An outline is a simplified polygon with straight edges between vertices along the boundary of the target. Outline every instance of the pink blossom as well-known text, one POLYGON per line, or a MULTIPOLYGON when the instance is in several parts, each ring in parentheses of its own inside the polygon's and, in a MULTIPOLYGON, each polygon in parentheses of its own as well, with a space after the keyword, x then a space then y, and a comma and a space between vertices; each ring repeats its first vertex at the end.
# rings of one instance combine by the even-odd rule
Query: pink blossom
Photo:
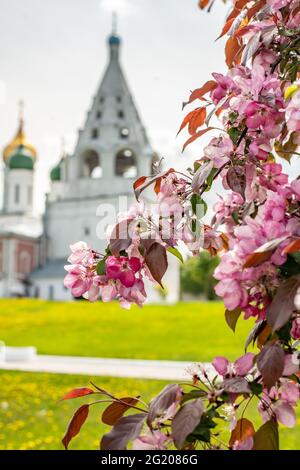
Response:
POLYGON ((115 279, 119 279, 120 281, 125 287, 130 288, 135 284, 136 280, 135 274, 141 269, 141 263, 139 258, 133 258, 129 259, 126 257, 120 256, 122 257, 117 258, 113 256, 109 256, 106 261, 106 273, 108 278, 115 279))
POLYGON ((74 297, 80 297, 86 294, 91 301, 97 300, 99 292, 95 278, 97 276, 96 269, 97 262, 96 255, 83 241, 70 246, 72 253, 67 260, 73 264, 65 265, 65 270, 69 273, 65 276, 64 283, 65 287, 70 288, 71 292, 74 297))
POLYGON ((70 247, 72 254, 69 256, 68 261, 72 264, 79 264, 83 262, 88 263, 92 260, 94 256, 92 251, 90 247, 84 242, 80 241, 70 246, 70 247))
POLYGON ((291 184, 291 187, 294 194, 299 201, 300 199, 300 179, 296 179, 298 180, 294 180, 291 184))
POLYGON ((248 129, 252 130, 263 131, 265 135, 271 138, 277 137, 281 130, 282 114, 266 105, 256 102, 250 102, 245 110, 246 120, 246 124, 248 129))
POLYGON ((287 5, 292 1, 290 0, 267 0, 267 4, 271 6, 273 10, 278 10, 285 7, 287 5))
POLYGON ((215 358, 212 363, 213 366, 218 373, 224 377, 231 376, 236 376, 245 377, 249 373, 253 366, 254 354, 252 353, 247 353, 243 356, 242 356, 233 363, 231 363, 224 357, 220 356, 215 358))
POLYGON ((247 305, 248 297, 247 291, 243 288, 239 282, 233 279, 228 278, 221 281, 215 286, 215 291, 217 295, 223 298, 226 308, 231 311, 239 307, 244 307, 247 305))
POLYGON ((230 91, 236 88, 234 83, 232 79, 228 76, 225 76, 219 73, 214 73, 212 74, 217 83, 217 87, 211 92, 211 97, 214 103, 216 104, 220 102, 230 91))
POLYGON ((298 317, 294 320, 293 321, 292 325, 291 334, 292 338, 296 340, 300 339, 300 317, 298 317))
POLYGON ((260 160, 267 160, 268 157, 272 150, 272 147, 270 143, 270 140, 265 138, 266 137, 258 137, 252 141, 249 147, 250 152, 257 158, 260 160))
POLYGON ((224 165, 229 161, 230 154, 232 153, 234 149, 233 144, 230 138, 226 136, 220 136, 222 137, 212 139, 207 147, 204 148, 204 154, 208 159, 212 161, 215 168, 220 168, 224 165))
POLYGON ((274 415, 280 423, 287 427, 291 428, 296 425, 296 417, 294 408, 297 404, 299 400, 299 385, 294 382, 285 379, 281 379, 280 387, 272 387, 268 393, 265 389, 262 397, 262 401, 259 404, 258 409, 264 421, 268 421, 274 415))
POLYGON ((288 104, 286 111, 287 126, 288 130, 293 131, 300 131, 300 90, 299 90, 295 93, 294 93, 288 104))
POLYGON ((298 355, 287 354, 285 357, 284 369, 282 375, 285 377, 290 376, 299 372, 299 360, 297 356, 298 355))
POLYGON ((288 175, 282 173, 282 165, 274 163, 267 163, 262 166, 263 172, 259 179, 260 184, 273 191, 276 192, 279 186, 282 186, 288 183, 288 175))
POLYGON ((151 434, 147 435, 142 435, 135 439, 133 443, 133 450, 166 450, 166 445, 169 440, 170 442, 170 438, 169 438, 164 434, 159 431, 153 431, 151 434))

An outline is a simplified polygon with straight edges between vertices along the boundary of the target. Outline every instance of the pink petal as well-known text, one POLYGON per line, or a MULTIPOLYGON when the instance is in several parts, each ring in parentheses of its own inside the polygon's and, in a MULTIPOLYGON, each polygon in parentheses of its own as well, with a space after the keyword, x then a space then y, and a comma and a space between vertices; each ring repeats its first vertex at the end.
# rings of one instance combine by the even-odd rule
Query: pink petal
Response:
POLYGON ((88 293, 88 300, 92 302, 93 302, 97 301, 99 297, 100 289, 98 286, 94 285, 92 285, 89 290, 88 293))
POLYGON ((121 272, 119 276, 119 279, 124 286, 128 288, 132 287, 135 283, 136 279, 134 274, 132 270, 126 269, 121 272))
POLYGON ((138 257, 133 257, 129 259, 129 263, 128 263, 133 272, 135 273, 139 271, 141 267, 141 263, 138 257))
POLYGON ((88 284, 86 281, 79 279, 73 284, 71 292, 74 297, 81 297, 88 289, 88 284))
POLYGON ((291 354, 285 356, 285 363, 283 373, 282 375, 287 377, 299 372, 299 360, 297 356, 298 355, 291 355, 291 354))
POLYGON ((281 393, 281 399, 285 402, 289 403, 291 405, 296 405, 299 399, 299 394, 300 396, 299 389, 299 385, 294 382, 287 382, 282 386, 281 393))
POLYGON ((78 279, 78 275, 68 274, 67 274, 64 279, 64 286, 67 288, 72 288, 74 284, 75 284, 78 279))
POLYGON ((295 412, 293 407, 287 403, 278 401, 275 406, 275 413, 277 418, 280 423, 289 428, 293 428, 296 424, 296 417, 295 412))
POLYGON ((117 294, 117 290, 115 286, 110 284, 111 285, 109 285, 102 287, 101 292, 101 297, 103 302, 109 302, 115 298, 117 294))
POLYGON ((245 355, 236 360, 234 364, 237 375, 242 376, 246 376, 252 368, 253 366, 254 354, 252 353, 246 353, 245 355))
POLYGON ((220 375, 225 376, 228 371, 229 363, 229 361, 224 357, 218 356, 220 357, 216 357, 213 361, 212 364, 215 369, 220 375))

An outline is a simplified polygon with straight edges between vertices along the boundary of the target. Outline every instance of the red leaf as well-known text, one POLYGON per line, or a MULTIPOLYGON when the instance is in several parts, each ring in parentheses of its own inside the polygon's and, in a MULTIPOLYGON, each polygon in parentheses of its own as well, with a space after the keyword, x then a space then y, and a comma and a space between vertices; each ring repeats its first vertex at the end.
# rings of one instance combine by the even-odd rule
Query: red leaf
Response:
POLYGON ((179 130, 177 134, 177 135, 189 124, 190 120, 196 111, 197 111, 198 107, 197 109, 192 111, 187 114, 183 120, 179 130))
POLYGON ((149 408, 149 412, 147 420, 148 425, 151 425, 154 420, 158 417, 162 415, 166 410, 178 400, 178 396, 181 390, 178 384, 168 384, 150 403, 149 408))
POLYGON ((257 357, 257 365, 258 369, 262 375, 264 384, 268 389, 275 385, 278 380, 282 375, 284 368, 285 355, 282 347, 278 344, 271 343, 267 343, 257 357))
POLYGON ((219 39, 225 35, 230 29, 234 20, 236 19, 234 18, 232 18, 228 20, 225 24, 221 32, 221 33, 217 39, 219 39))
POLYGON ((283 254, 289 254, 294 253, 300 251, 300 238, 296 240, 294 240, 287 246, 283 249, 283 254))
POLYGON ((202 107, 194 110, 187 114, 184 119, 177 134, 177 135, 188 125, 189 125, 189 129, 188 129, 190 134, 194 134, 196 132, 197 128, 204 124, 206 115, 206 109, 202 107))
POLYGON ((141 186, 147 179, 147 177, 146 176, 142 176, 136 180, 133 185, 134 190, 135 190, 141 186))
POLYGON ((242 49, 238 41, 234 36, 233 38, 229 37, 226 43, 225 50, 226 63, 229 68, 230 68, 234 65, 239 63, 240 53, 242 49))
POLYGON ((208 4, 209 4, 210 0, 199 0, 199 4, 198 5, 200 9, 205 9, 208 4))
POLYGON ((125 403, 121 403, 117 401, 110 404, 105 410, 102 415, 102 422, 111 426, 115 425, 118 420, 123 416, 125 412, 133 406, 134 406, 138 403, 138 399, 136 398, 128 397, 127 397, 119 399, 125 403))
POLYGON ((68 392, 62 399, 63 400, 65 400, 77 398, 93 394, 95 393, 95 391, 89 388, 77 388, 68 392))
POLYGON ((215 128, 212 127, 208 127, 208 128, 201 130, 190 137, 185 143, 183 147, 182 152, 186 149, 186 147, 199 138, 207 132, 215 128))
POLYGON ((240 394, 249 394, 251 391, 247 380, 243 377, 235 377, 233 378, 225 379, 223 383, 224 389, 225 391, 229 393, 240 394))
POLYGON ((288 279, 280 285, 272 301, 267 310, 267 321, 274 331, 281 329, 290 319, 293 313, 296 308, 295 303, 295 298, 298 290, 300 286, 300 276, 293 276, 288 279))
POLYGON ((245 418, 243 418, 238 420, 236 426, 232 432, 229 444, 232 447, 236 441, 243 441, 250 437, 253 437, 255 433, 255 430, 253 425, 252 422, 245 418))
POLYGON ((109 247, 111 252, 114 256, 119 256, 120 251, 125 250, 130 246, 131 242, 130 229, 130 225, 134 219, 126 219, 117 224, 114 228, 110 237, 109 243, 109 247))
POLYGON ((101 450, 111 450, 115 451, 120 450, 125 450, 129 442, 137 438, 139 435, 142 429, 146 415, 145 413, 141 413, 120 418, 116 424, 110 432, 102 437, 101 444, 100 446, 101 450))
POLYGON ((204 124, 206 117, 206 108, 202 107, 197 110, 196 111, 191 118, 189 122, 188 130, 191 135, 195 134, 198 128, 202 126, 204 124))
POLYGON ((152 184, 155 183, 162 178, 175 171, 172 167, 168 170, 160 173, 154 176, 148 177, 141 177, 146 179, 142 182, 140 177, 136 182, 138 186, 134 188, 135 195, 137 200, 138 200, 141 193, 152 184))
POLYGON ((181 449, 188 435, 192 433, 199 423, 203 414, 204 410, 204 403, 200 398, 188 403, 181 408, 177 413, 174 418, 172 422, 172 436, 174 440, 175 444, 178 449, 181 449))
POLYGON ((263 263, 271 258, 274 252, 281 243, 286 240, 286 237, 281 237, 268 242, 261 246, 246 258, 246 260, 243 266, 245 268, 256 267, 263 263))
POLYGON ((166 250, 160 243, 154 242, 150 247, 146 254, 145 258, 145 262, 154 280, 162 287, 162 279, 167 269, 168 265, 166 250))
POLYGON ((246 181, 245 172, 243 168, 241 167, 230 167, 226 175, 226 180, 228 185, 231 190, 239 194, 244 198, 245 197, 246 181))
POLYGON ((238 308, 232 311, 226 310, 225 313, 225 318, 228 325, 233 332, 235 332, 237 322, 241 314, 241 310, 242 309, 238 308))
POLYGON ((185 102, 184 105, 190 104, 191 103, 197 99, 202 99, 204 95, 210 92, 216 88, 217 84, 214 80, 209 80, 201 87, 193 91, 190 96, 189 100, 186 104, 185 102))
POLYGON ((86 420, 88 416, 89 412, 89 405, 83 405, 76 411, 71 420, 68 426, 67 432, 62 440, 62 442, 66 450, 68 449, 68 446, 70 442, 75 436, 79 434, 80 431, 82 426, 86 420))
POLYGON ((227 19, 227 21, 232 18, 234 18, 234 19, 239 15, 241 11, 245 6, 248 2, 250 0, 237 0, 233 9, 227 19))

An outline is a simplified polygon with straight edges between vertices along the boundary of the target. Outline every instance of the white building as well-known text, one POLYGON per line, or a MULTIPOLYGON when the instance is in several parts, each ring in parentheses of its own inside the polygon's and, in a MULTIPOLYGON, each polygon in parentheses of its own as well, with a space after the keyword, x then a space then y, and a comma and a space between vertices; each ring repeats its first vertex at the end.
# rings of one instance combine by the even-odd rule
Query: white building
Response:
MULTIPOLYGON (((34 256, 20 274, 16 268, 11 266, 4 269, 4 263, 9 264, 5 246, 0 244, 0 270, 2 277, 0 295, 5 296, 30 293, 31 296, 59 300, 70 299, 70 291, 63 287, 64 267, 70 251, 69 246, 76 241, 83 240, 102 253, 107 243, 104 237, 103 229, 99 234, 99 223, 103 218, 104 213, 111 207, 115 208, 115 213, 110 211, 107 223, 114 224, 116 213, 123 209, 120 205, 120 196, 124 201, 133 202, 132 185, 138 175, 151 175, 155 155, 152 149, 125 78, 119 60, 121 40, 115 33, 108 38, 109 61, 106 71, 88 112, 84 127, 79 133, 77 144, 73 155, 62 155, 58 164, 51 172, 51 189, 47 197, 42 231, 40 221, 30 216, 34 167, 35 150, 22 142, 20 148, 14 144, 13 152, 17 148, 17 156, 5 149, 5 186, 4 213, 0 216, 1 234, 3 221, 5 229, 3 236, 6 244, 9 239, 14 246, 9 248, 12 253, 21 248, 16 248, 19 238, 33 248, 34 256), (14 224, 18 226, 19 234, 12 237, 14 224), (1 253, 5 253, 1 269, 1 253), (15 167, 14 160, 23 160, 15 167), (24 270, 27 275, 24 282, 24 270), (12 227, 8 229, 8 221, 12 227), (21 286, 19 280, 21 273, 21 286)), ((178 300, 179 290, 179 269, 177 260, 170 259, 171 268, 164 278, 164 283, 166 287, 167 301, 174 302, 178 300)), ((161 301, 161 295, 158 289, 151 288, 150 301, 161 301)))

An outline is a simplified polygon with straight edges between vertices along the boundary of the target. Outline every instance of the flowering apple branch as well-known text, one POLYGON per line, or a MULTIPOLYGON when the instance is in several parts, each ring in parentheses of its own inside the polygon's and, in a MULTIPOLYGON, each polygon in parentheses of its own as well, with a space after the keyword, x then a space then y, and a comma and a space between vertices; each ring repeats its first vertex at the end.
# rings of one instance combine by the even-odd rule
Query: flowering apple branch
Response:
MULTIPOLYGON (((168 266, 168 252, 182 260, 178 242, 183 242, 196 257, 203 248, 221 259, 214 275, 217 280, 216 293, 224 300, 226 322, 233 332, 240 317, 256 319, 245 346, 246 352, 251 343, 257 348, 255 353, 247 352, 231 364, 225 357, 216 357, 208 369, 200 364, 191 371, 192 384, 170 384, 139 413, 126 415, 128 410, 136 408, 137 399, 133 397, 118 399, 109 395, 113 401, 104 412, 102 418, 113 429, 101 439, 101 449, 112 450, 125 449, 131 442, 134 449, 211 449, 228 448, 238 450, 279 449, 278 422, 290 428, 296 425, 295 407, 299 401, 300 277, 300 176, 296 174, 291 178, 284 172, 280 158, 290 163, 295 172, 300 138, 300 6, 298 0, 234 0, 220 37, 226 36, 225 55, 228 71, 225 75, 217 73, 199 89, 193 91, 184 107, 199 103, 183 120, 179 132, 188 131, 189 136, 183 149, 208 132, 214 132, 214 136, 203 150, 203 155, 184 175, 172 169, 141 177, 133 184, 137 202, 126 215, 121 217, 109 236, 108 248, 104 254, 98 254, 82 242, 73 246, 65 282, 75 296, 85 295, 89 300, 107 301, 117 298, 125 308, 135 303, 141 306, 147 298, 144 285, 144 278, 161 285, 168 266), (216 180, 221 180, 225 193, 214 206, 214 217, 209 225, 202 221, 207 209, 205 194, 212 189, 216 180), (245 417, 249 403, 255 399, 264 424, 258 429, 245 417), (153 189, 158 200, 155 213, 149 211, 141 200, 143 192, 153 189), (228 444, 220 436, 228 425, 231 432, 228 444), (211 126, 210 121, 220 119, 222 133, 215 135, 220 128, 211 126)), ((85 421, 87 415, 85 407, 69 424, 66 442, 85 421)), ((200 7, 210 9, 214 1, 200 0, 200 7)))

